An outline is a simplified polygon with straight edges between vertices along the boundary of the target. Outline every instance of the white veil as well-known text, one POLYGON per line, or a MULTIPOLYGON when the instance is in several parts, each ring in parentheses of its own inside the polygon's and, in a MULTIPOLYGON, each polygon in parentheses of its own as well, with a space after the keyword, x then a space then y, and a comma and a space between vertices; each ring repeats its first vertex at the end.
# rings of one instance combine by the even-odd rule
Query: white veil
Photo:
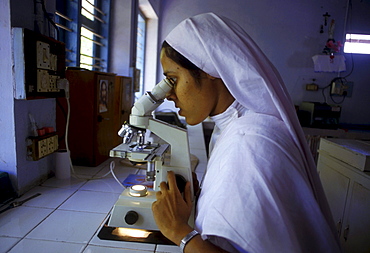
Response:
POLYGON ((238 24, 226 18, 210 13, 204 13, 185 20, 172 30, 165 40, 168 44, 202 70, 214 77, 221 78, 235 99, 247 109, 257 113, 272 115, 282 120, 286 125, 305 164, 304 170, 312 187, 313 193, 320 207, 322 212, 329 224, 333 224, 332 217, 317 173, 315 164, 296 114, 294 106, 282 80, 275 68, 256 44, 238 24))

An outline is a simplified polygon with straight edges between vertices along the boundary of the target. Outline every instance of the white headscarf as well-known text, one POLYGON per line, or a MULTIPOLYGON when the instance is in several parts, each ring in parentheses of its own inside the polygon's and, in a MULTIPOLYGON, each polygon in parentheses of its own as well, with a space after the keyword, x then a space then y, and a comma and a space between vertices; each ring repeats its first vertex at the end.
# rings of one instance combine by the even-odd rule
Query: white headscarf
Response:
POLYGON ((327 221, 332 224, 332 217, 317 173, 315 164, 295 112, 294 106, 280 76, 275 68, 256 44, 244 30, 236 23, 226 18, 210 13, 205 13, 187 19, 180 23, 165 39, 169 45, 205 72, 214 77, 221 78, 235 99, 247 109, 256 113, 272 115, 282 120, 288 129, 305 164, 304 170, 312 187, 313 193, 327 221))

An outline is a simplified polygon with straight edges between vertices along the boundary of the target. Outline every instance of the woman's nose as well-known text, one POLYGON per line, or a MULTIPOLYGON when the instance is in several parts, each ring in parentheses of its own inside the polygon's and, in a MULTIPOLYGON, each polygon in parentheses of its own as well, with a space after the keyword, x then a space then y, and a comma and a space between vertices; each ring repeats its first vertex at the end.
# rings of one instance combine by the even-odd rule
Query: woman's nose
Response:
POLYGON ((172 101, 176 98, 175 97, 174 89, 171 89, 166 95, 166 99, 170 101, 172 101))

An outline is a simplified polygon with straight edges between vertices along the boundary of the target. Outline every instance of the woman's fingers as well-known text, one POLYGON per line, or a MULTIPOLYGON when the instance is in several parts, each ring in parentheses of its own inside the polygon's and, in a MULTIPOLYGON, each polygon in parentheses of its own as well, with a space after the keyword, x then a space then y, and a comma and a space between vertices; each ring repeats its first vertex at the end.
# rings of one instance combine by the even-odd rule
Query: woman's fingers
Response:
POLYGON ((178 190, 178 187, 177 186, 175 173, 172 171, 168 171, 167 173, 167 177, 169 188, 171 191, 174 190, 178 190))
POLYGON ((185 202, 189 205, 192 204, 192 198, 191 189, 191 185, 189 181, 188 181, 185 186, 184 197, 185 202))

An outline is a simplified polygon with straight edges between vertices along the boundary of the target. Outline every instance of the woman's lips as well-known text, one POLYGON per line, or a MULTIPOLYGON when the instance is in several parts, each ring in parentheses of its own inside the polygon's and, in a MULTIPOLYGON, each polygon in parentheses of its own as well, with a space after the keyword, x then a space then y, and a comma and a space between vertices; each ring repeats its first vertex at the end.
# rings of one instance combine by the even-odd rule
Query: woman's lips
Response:
POLYGON ((178 114, 182 116, 181 114, 182 112, 181 108, 177 107, 175 107, 179 109, 178 114))

